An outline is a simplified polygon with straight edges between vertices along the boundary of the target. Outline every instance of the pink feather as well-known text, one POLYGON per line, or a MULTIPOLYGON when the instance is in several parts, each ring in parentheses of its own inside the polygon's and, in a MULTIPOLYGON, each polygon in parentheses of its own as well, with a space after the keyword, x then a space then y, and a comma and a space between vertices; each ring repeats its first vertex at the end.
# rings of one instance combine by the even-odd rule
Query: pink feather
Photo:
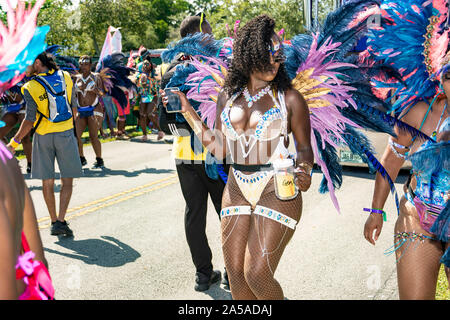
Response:
POLYGON ((368 17, 380 14, 380 7, 376 6, 366 8, 364 11, 359 12, 355 18, 349 23, 348 28, 349 29, 353 28, 361 22, 367 19, 368 19, 368 17))
POLYGON ((14 11, 10 0, 6 0, 7 8, 7 20, 8 24, 7 28, 3 23, 0 22, 0 71, 5 70, 8 65, 13 63, 18 54, 21 53, 32 39, 36 28, 37 15, 45 0, 37 0, 33 8, 30 9, 31 5, 26 10, 24 1, 18 1, 16 9, 14 11))
POLYGON ((192 99, 200 102, 199 110, 203 121, 205 121, 208 127, 213 128, 216 118, 216 103, 209 97, 212 95, 217 97, 218 94, 215 88, 217 87, 222 88, 214 79, 209 78, 213 72, 220 77, 223 78, 222 74, 219 68, 221 66, 226 69, 229 69, 222 60, 210 57, 200 56, 197 57, 193 57, 191 64, 195 66, 198 71, 189 75, 187 79, 187 84, 193 87, 187 93, 188 99, 192 99), (198 59, 204 60, 202 62, 198 59))

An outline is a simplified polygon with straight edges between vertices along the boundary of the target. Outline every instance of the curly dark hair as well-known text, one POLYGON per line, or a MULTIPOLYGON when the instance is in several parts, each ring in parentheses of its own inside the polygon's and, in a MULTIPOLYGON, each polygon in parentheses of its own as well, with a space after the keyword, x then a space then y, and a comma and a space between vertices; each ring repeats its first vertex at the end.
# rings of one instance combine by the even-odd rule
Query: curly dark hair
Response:
MULTIPOLYGON (((270 55, 269 48, 271 44, 271 39, 275 31, 275 21, 267 15, 261 15, 252 19, 242 28, 238 32, 233 44, 233 56, 229 72, 224 85, 225 92, 229 94, 233 94, 241 90, 248 83, 251 73, 255 71, 267 71, 270 67, 270 55)), ((291 87, 291 82, 286 71, 284 63, 281 63, 277 74, 274 80, 270 83, 276 90, 285 91, 291 87)))
POLYGON ((36 57, 36 60, 40 60, 45 67, 46 67, 50 70, 59 70, 57 63, 56 65, 55 57, 51 54, 45 51, 41 53, 36 57))

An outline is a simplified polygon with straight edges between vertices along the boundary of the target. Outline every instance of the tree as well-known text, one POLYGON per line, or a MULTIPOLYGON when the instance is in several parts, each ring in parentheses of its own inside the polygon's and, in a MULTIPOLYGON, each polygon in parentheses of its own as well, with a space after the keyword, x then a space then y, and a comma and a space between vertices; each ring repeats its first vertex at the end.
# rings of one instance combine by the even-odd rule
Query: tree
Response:
MULTIPOLYGON (((305 32, 304 12, 303 1, 293 0, 254 0, 246 1, 220 0, 214 0, 221 5, 208 15, 208 19, 213 27, 214 34, 216 38, 222 38, 227 35, 226 24, 232 29, 236 20, 240 20, 242 25, 253 18, 261 14, 267 14, 275 19, 277 30, 285 29, 285 38, 289 39, 298 34, 305 32)), ((324 17, 332 10, 333 0, 319 0, 319 21, 323 21, 324 17)))
POLYGON ((165 47, 172 25, 177 25, 176 15, 189 9, 188 1, 182 0, 173 1, 167 0, 80 0, 78 7, 72 7, 72 0, 47 0, 40 12, 38 18, 38 25, 48 24, 51 29, 47 37, 48 45, 57 44, 66 47, 65 54, 70 55, 79 55, 84 54, 99 55, 109 26, 120 27, 123 40, 122 45, 124 53, 141 45, 151 48, 165 47))
POLYGON ((169 37, 172 30, 177 29, 182 19, 181 17, 186 15, 190 8, 190 4, 185 0, 176 0, 172 1, 168 0, 147 0, 154 9, 155 10, 154 15, 149 22, 153 25, 153 28, 158 38, 158 43, 160 47, 165 47, 170 41, 169 37))
POLYGON ((92 41, 93 47, 97 55, 100 53, 102 44, 109 26, 120 27, 123 38, 133 35, 142 33, 142 30, 146 30, 147 25, 154 12, 148 3, 141 0, 118 0, 114 1, 108 0, 84 0, 80 2, 81 18, 81 32, 89 36, 92 41))

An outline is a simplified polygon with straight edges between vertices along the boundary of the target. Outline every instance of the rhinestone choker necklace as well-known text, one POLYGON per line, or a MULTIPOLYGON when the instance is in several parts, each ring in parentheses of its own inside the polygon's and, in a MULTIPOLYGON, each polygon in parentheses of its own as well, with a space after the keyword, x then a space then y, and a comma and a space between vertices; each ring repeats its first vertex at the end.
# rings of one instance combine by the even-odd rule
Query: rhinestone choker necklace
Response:
POLYGON ((248 108, 252 107, 253 104, 267 94, 270 90, 270 85, 267 86, 259 91, 255 96, 251 96, 249 92, 247 87, 246 86, 243 92, 245 98, 248 104, 247 103, 248 108))

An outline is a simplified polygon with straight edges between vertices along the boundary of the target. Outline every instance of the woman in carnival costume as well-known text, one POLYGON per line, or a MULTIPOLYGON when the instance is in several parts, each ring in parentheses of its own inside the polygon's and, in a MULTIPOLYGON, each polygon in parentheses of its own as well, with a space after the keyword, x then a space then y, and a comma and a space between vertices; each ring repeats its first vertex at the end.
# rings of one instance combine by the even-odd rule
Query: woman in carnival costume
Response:
MULTIPOLYGON (((302 192, 309 190, 314 159, 325 173, 320 191, 329 191, 338 211, 339 207, 333 191, 342 183, 341 170, 335 148, 342 144, 349 145, 367 161, 378 164, 371 153, 367 140, 354 129, 361 127, 344 114, 345 109, 357 110, 357 102, 352 98, 366 97, 368 101, 383 103, 369 92, 352 95, 352 91, 362 89, 363 81, 359 81, 361 89, 348 86, 352 73, 366 74, 346 56, 366 30, 367 16, 350 25, 357 13, 377 2, 358 1, 356 5, 342 8, 329 15, 323 27, 312 35, 300 35, 293 38, 289 45, 283 46, 274 28, 276 23, 266 15, 254 18, 238 31, 233 43, 231 65, 225 60, 199 55, 189 63, 198 70, 189 75, 187 85, 193 86, 187 97, 177 91, 182 103, 182 113, 202 142, 219 161, 230 157, 232 163, 223 197, 221 215, 223 251, 233 299, 284 299, 283 291, 274 274, 283 252, 294 232, 302 213, 302 192), (287 151, 291 132, 295 142, 296 154, 292 155, 287 151), (200 101, 199 115, 191 105, 190 100, 200 101)), ((168 98, 161 92, 166 103, 168 98)))
POLYGON ((159 90, 158 86, 158 82, 155 78, 155 72, 154 67, 149 56, 139 64, 137 68, 136 83, 140 100, 140 110, 139 123, 143 132, 142 140, 147 142, 147 126, 151 121, 158 130, 158 140, 160 140, 164 137, 164 133, 160 128, 157 114, 156 105, 159 90))
MULTIPOLYGON (((16 160, 4 144, 0 140, 0 270, 0 299, 23 299, 46 300, 54 298, 54 290, 48 270, 42 243, 39 233, 36 216, 31 197, 16 160)), ((24 78, 27 66, 32 64, 37 56, 46 49, 45 36, 49 30, 48 26, 36 28, 36 17, 45 0, 38 0, 33 7, 26 8, 24 2, 19 1, 15 10, 7 0, 6 6, 8 26, 6 28, 0 21, 0 95, 24 78)), ((14 145, 18 145, 18 141, 11 141, 14 145)), ((4 125, 0 120, 0 127, 4 125)))
MULTIPOLYGON (((401 124, 395 128, 396 137, 391 137, 381 161, 394 181, 405 160, 411 161, 412 165, 411 175, 404 187, 404 194, 400 202, 400 212, 395 225, 394 245, 385 254, 395 253, 397 260, 397 273, 400 299, 434 299, 437 280, 441 263, 445 265, 446 277, 450 280, 450 258, 449 247, 450 225, 450 213, 448 199, 450 193, 449 138, 450 124, 449 120, 450 74, 450 52, 446 54, 448 43, 448 7, 445 0, 433 1, 409 0, 395 2, 383 1, 381 7, 381 26, 372 31, 368 40, 368 52, 376 59, 398 70, 402 77, 402 82, 394 85, 396 100, 392 110, 404 123, 420 131, 402 130, 406 125, 401 124)), ((364 208, 370 213, 364 228, 364 236, 372 245, 379 238, 383 224, 384 206, 390 187, 377 175, 371 208, 364 208)), ((385 81, 374 81, 378 87, 393 85, 385 81)))
MULTIPOLYGON (((21 93, 21 87, 23 84, 23 80, 8 90, 4 92, 0 98, 0 102, 2 106, 3 110, 3 115, 1 119, 5 124, 4 128, 0 128, 0 139, 5 139, 6 135, 13 129, 16 124, 21 123, 25 116, 25 102, 21 93)), ((32 149, 31 138, 31 134, 27 134, 22 140, 23 150, 27 160, 27 173, 31 173, 31 157, 32 149)))

